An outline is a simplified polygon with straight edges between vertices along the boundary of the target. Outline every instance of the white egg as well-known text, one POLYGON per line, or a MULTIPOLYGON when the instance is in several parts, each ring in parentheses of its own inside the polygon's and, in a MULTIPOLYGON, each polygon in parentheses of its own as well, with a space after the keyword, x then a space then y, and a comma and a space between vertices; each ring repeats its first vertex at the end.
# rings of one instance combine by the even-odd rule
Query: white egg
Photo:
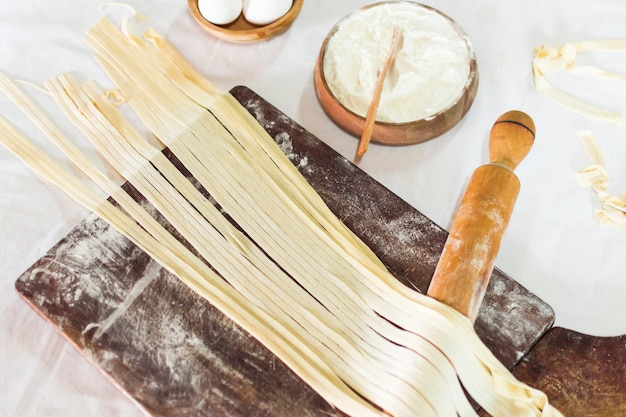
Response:
POLYGON ((217 25, 223 25, 231 23, 239 17, 243 8, 243 0, 198 0, 198 8, 201 15, 208 21, 217 25))
POLYGON ((266 25, 275 21, 287 13, 293 5, 293 0, 243 0, 243 14, 245 19, 249 22, 256 25, 266 25))

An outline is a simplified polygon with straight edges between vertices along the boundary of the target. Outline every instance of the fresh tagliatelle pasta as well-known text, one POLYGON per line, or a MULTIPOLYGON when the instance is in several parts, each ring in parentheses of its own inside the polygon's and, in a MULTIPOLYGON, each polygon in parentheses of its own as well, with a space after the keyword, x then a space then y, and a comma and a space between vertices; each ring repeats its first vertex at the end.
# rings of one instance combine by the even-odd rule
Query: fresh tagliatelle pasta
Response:
POLYGON ((581 186, 591 188, 594 192, 601 206, 595 210, 595 217, 601 224, 619 228, 626 230, 626 195, 613 195, 608 193, 609 179, 608 173, 605 166, 605 161, 595 136, 590 130, 576 132, 581 141, 591 162, 592 163, 580 171, 576 175, 576 179, 581 186))
POLYGON ((106 220, 176 276, 265 345, 326 400, 349 415, 362 416, 477 416, 466 393, 493 416, 560 416, 543 393, 516 380, 478 338, 469 320, 452 308, 401 285, 367 247, 328 208, 261 126, 234 98, 201 77, 165 40, 152 30, 137 38, 117 29, 108 19, 102 19, 87 32, 87 43, 116 86, 115 98, 123 98, 160 142, 158 146, 147 142, 94 82, 78 83, 70 74, 49 79, 44 86, 70 120, 84 133, 108 165, 144 196, 194 250, 181 243, 142 206, 101 171, 6 77, 0 74, 0 87, 92 183, 115 201, 115 205, 84 184, 20 134, 7 120, 0 119, 0 142, 32 168, 68 193, 71 197, 106 220), (166 146, 211 196, 206 198, 160 150, 166 146))
MULTIPOLYGON (((614 111, 582 101, 553 86, 547 79, 547 75, 565 71, 573 73, 602 77, 610 80, 622 82, 626 82, 626 74, 613 73, 591 65, 578 65, 576 61, 577 55, 582 52, 602 51, 626 53, 626 40, 620 39, 599 39, 567 43, 557 47, 542 46, 535 48, 532 64, 534 80, 536 91, 568 109, 589 118, 611 122, 619 127, 623 127, 623 117, 621 113, 614 111)), ((594 134, 588 130, 576 132, 592 163, 576 174, 576 180, 581 186, 592 188, 600 204, 600 208, 596 209, 594 213, 597 220, 604 225, 626 229, 626 195, 612 195, 607 192, 609 180, 602 154, 594 134)))
POLYGON ((599 39, 567 43, 555 47, 543 45, 534 49, 532 64, 533 76, 536 91, 568 109, 589 118, 607 121, 619 126, 623 126, 623 116, 619 113, 581 100, 555 87, 546 77, 552 74, 566 71, 571 73, 586 74, 601 77, 617 81, 626 81, 626 74, 617 74, 589 65, 578 65, 576 61, 577 55, 582 52, 599 51, 626 52, 626 40, 618 39, 599 39))

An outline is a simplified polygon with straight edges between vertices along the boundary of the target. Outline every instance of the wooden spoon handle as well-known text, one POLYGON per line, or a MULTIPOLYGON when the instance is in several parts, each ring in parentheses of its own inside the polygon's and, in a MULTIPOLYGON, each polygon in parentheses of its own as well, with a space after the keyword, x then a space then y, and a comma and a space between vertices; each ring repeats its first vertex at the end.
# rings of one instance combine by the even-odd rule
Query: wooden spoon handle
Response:
POLYGON ((390 49, 381 69, 375 87, 372 100, 367 112, 363 130, 359 143, 357 151, 357 156, 361 157, 366 153, 372 135, 377 113, 377 111, 380 101, 385 79, 388 71, 394 59, 399 42, 400 36, 400 30, 394 26, 392 41, 390 49))
POLYGON ((476 318, 490 278, 503 234, 508 224, 520 187, 519 180, 513 171, 530 150, 534 141, 535 129, 533 120, 527 114, 517 111, 510 111, 498 118, 491 131, 489 147, 490 163, 480 167, 473 173, 452 226, 428 290, 428 295, 453 307, 474 322, 476 318))

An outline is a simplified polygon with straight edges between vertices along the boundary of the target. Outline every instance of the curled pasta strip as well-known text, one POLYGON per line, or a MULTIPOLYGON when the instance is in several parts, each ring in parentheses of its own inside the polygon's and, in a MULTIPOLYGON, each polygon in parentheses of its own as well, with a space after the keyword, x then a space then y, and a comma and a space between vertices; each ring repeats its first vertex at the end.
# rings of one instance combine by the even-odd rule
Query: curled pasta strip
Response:
POLYGON ((594 134, 590 131, 580 131, 576 134, 582 142, 592 163, 580 171, 576 175, 576 180, 581 186, 591 188, 595 193, 596 197, 600 204, 600 208, 596 209, 594 212, 596 218, 601 224, 619 228, 626 229, 626 195, 612 195, 607 192, 609 184, 609 178, 608 173, 605 167, 605 162, 596 138, 594 134))
POLYGON ((579 66, 576 62, 576 57, 581 52, 602 51, 626 52, 626 40, 602 39, 568 43, 555 47, 542 45, 534 49, 532 63, 533 77, 536 91, 566 108, 570 110, 590 118, 607 121, 619 126, 623 126, 623 118, 621 114, 580 100, 565 92, 553 86, 545 76, 564 71, 575 73, 594 75, 618 81, 626 81, 626 75, 613 73, 593 66, 579 66))

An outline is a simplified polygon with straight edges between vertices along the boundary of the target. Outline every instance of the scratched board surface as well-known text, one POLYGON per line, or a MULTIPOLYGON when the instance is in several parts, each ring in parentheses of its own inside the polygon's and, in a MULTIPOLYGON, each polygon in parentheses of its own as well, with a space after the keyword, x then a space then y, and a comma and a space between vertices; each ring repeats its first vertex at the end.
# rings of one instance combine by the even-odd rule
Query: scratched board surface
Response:
MULTIPOLYGON (((21 296, 41 315, 53 325, 85 356, 149 413, 155 416, 324 416, 341 414, 321 398, 268 350, 209 303, 197 295, 101 219, 91 214, 17 280, 16 287, 21 296)), ((231 92, 258 120, 326 202, 330 209, 367 243, 402 283, 425 293, 446 239, 447 232, 377 182, 246 87, 235 87, 231 92)), ((550 307, 496 268, 475 327, 479 336, 505 365, 511 368, 552 324, 554 317, 550 307)))

